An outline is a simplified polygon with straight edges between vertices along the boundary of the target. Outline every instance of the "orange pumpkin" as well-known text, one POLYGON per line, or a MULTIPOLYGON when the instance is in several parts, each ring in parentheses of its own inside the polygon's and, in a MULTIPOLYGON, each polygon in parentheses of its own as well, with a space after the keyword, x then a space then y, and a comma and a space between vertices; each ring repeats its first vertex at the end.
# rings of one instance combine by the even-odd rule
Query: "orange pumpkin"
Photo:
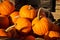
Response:
POLYGON ((14 11, 14 12, 10 14, 10 16, 12 20, 12 21, 14 24, 19 16, 19 12, 18 11, 14 11))
POLYGON ((45 17, 44 13, 43 15, 44 11, 43 10, 39 8, 37 17, 34 19, 33 18, 32 25, 33 27, 32 28, 34 33, 38 35, 45 35, 45 32, 46 34, 49 30, 51 24, 50 23, 49 19, 45 17))
POLYGON ((21 18, 22 17, 32 19, 36 16, 36 10, 30 5, 25 5, 23 6, 22 6, 19 12, 21 18))
POLYGON ((55 37, 60 38, 60 33, 55 31, 49 31, 48 37, 49 35, 50 38, 54 38, 55 37))
POLYGON ((31 35, 30 35, 26 37, 25 40, 35 40, 35 37, 31 35))
POLYGON ((3 1, 0 5, 0 14, 3 15, 8 15, 12 12, 13 12, 15 8, 13 4, 11 2, 7 1, 3 1))
POLYGON ((8 17, 1 15, 0 16, 0 28, 2 28, 6 29, 9 25, 9 21, 8 17))
POLYGON ((18 18, 16 22, 16 24, 15 28, 19 31, 26 33, 30 32, 31 28, 31 23, 28 19, 22 18, 18 18))
POLYGON ((5 29, 0 29, 0 36, 6 36, 7 38, 7 35, 5 31, 3 30, 5 29))

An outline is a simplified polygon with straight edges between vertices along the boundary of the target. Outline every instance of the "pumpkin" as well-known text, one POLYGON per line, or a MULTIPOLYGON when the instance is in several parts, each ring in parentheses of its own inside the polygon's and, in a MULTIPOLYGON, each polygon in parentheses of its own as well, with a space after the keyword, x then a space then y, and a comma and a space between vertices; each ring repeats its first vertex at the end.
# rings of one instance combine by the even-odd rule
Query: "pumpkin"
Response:
POLYGON ((27 36, 26 36, 24 40, 35 40, 35 37, 31 35, 27 36))
POLYGON ((51 38, 55 38, 53 37, 57 38, 55 37, 60 38, 60 33, 55 31, 49 31, 48 37, 49 36, 51 38))
POLYGON ((10 14, 10 16, 12 20, 12 21, 14 24, 19 16, 19 12, 18 11, 14 11, 14 12, 10 14))
POLYGON ((9 25, 9 21, 8 17, 1 15, 0 16, 0 28, 2 28, 6 29, 9 25))
POLYGON ((20 17, 28 18, 29 19, 33 19, 36 15, 36 10, 30 5, 26 5, 22 6, 19 12, 20 17))
POLYGON ((15 28, 19 31, 24 32, 22 33, 26 33, 30 32, 31 28, 31 23, 28 19, 22 18, 18 18, 16 22, 16 24, 15 28))
POLYGON ((7 1, 3 1, 0 5, 0 14, 3 15, 10 15, 11 13, 12 12, 13 12, 15 8, 13 4, 11 2, 7 1))
POLYGON ((5 29, 0 29, 0 36, 6 36, 7 38, 7 33, 3 30, 5 29))
POLYGON ((43 14, 45 12, 41 9, 43 8, 39 8, 37 16, 34 20, 33 18, 32 25, 33 27, 32 28, 33 32, 38 35, 44 35, 49 31, 50 27, 51 24, 49 19, 43 14))

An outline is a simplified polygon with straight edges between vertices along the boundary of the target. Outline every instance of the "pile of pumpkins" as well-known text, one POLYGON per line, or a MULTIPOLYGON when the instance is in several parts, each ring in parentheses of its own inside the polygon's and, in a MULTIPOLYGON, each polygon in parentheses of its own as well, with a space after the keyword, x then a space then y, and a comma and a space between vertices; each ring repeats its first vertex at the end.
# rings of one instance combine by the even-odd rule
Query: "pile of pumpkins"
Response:
POLYGON ((7 1, 2 1, 4 2, 0 3, 0 36, 4 36, 10 38, 17 38, 21 40, 35 40, 36 37, 34 36, 37 35, 38 35, 40 39, 40 36, 47 40, 50 40, 50 38, 60 38, 60 27, 57 25, 52 23, 49 19, 50 18, 47 18, 43 9, 41 8, 38 9, 38 10, 33 7, 30 5, 25 5, 21 7, 19 11, 15 11, 15 7, 11 2, 7 1), (34 34, 35 34, 36 35, 34 35, 34 34), (47 37, 46 38, 46 36, 47 36, 47 37), (49 37, 49 38, 48 39, 48 37, 49 37))

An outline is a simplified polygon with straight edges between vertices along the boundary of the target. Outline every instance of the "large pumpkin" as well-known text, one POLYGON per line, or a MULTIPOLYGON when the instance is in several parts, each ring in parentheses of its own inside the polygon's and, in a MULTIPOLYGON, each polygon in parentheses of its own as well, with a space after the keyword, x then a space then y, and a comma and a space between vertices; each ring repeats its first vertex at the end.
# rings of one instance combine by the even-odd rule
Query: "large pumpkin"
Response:
POLYGON ((3 1, 0 5, 0 14, 3 15, 8 15, 12 12, 13 12, 15 8, 13 4, 11 2, 7 1, 3 1))
POLYGON ((49 31, 48 37, 49 36, 51 38, 55 38, 53 37, 57 38, 60 38, 60 33, 55 31, 49 31))
POLYGON ((1 15, 0 16, 0 28, 2 28, 6 29, 9 25, 9 21, 8 17, 1 15))
POLYGON ((28 19, 22 18, 18 18, 16 22, 16 24, 15 28, 19 31, 26 33, 30 32, 31 28, 31 23, 28 19))
POLYGON ((36 10, 30 5, 25 5, 23 6, 22 6, 19 12, 21 18, 22 17, 32 19, 36 16, 36 10))
POLYGON ((12 21, 14 24, 19 16, 19 12, 18 11, 14 11, 14 12, 10 14, 10 16, 12 20, 12 21))
POLYGON ((50 20, 48 18, 47 19, 43 13, 44 13, 44 12, 40 7, 38 11, 38 15, 34 20, 33 18, 32 25, 33 27, 32 28, 34 33, 38 35, 44 35, 49 31, 50 27, 51 23, 50 25, 50 20))

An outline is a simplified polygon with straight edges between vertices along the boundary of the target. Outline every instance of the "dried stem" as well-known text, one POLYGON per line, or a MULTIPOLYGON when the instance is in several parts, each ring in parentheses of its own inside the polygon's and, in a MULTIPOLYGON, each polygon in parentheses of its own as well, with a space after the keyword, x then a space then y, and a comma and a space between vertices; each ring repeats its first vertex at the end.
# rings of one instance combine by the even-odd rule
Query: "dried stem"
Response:
POLYGON ((15 25, 8 27, 5 31, 7 32, 11 30, 11 29, 15 27, 15 25))
POLYGON ((37 16, 39 20, 41 19, 42 15, 45 15, 43 14, 44 12, 43 8, 39 8, 38 11, 38 12, 37 16))
POLYGON ((28 9, 30 9, 28 10, 32 9, 30 4, 28 9))

